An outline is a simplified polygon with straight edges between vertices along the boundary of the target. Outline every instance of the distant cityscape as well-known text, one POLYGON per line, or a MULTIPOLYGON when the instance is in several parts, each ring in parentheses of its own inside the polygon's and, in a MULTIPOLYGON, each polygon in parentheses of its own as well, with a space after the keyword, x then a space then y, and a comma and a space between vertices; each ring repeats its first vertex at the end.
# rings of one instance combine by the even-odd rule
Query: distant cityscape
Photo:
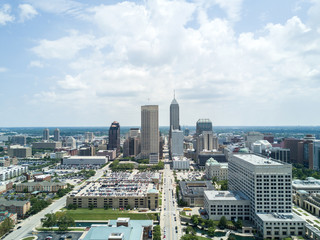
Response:
POLYGON ((320 129, 316 127, 299 126, 265 127, 216 127, 210 119, 204 118, 199 119, 194 126, 181 126, 179 103, 174 97, 170 106, 170 120, 169 127, 159 127, 159 105, 141 105, 141 126, 123 127, 115 120, 107 127, 0 128, 0 202, 2 234, 7 239, 20 239, 37 235, 44 239, 61 239, 72 238, 88 240, 103 239, 95 237, 104 234, 108 240, 141 239, 199 239, 200 235, 208 239, 286 239, 290 237, 320 239, 320 187, 320 129), (55 235, 52 229, 56 229, 68 233, 55 235), (126 231, 132 227, 136 226, 136 232, 126 231), (75 227, 76 231, 71 233, 67 230, 75 227), (101 221, 97 226, 92 220, 101 221))

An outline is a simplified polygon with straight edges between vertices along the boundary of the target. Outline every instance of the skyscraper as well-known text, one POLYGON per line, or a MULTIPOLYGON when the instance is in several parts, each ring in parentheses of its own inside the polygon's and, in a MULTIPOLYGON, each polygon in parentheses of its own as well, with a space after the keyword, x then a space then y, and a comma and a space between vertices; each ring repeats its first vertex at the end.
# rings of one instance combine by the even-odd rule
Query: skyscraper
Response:
POLYGON ((48 141, 49 139, 49 129, 47 128, 43 130, 43 139, 44 141, 48 141))
POLYGON ((54 131, 54 141, 59 141, 60 139, 60 131, 57 127, 54 131))
POLYGON ((177 101, 174 96, 174 98, 170 105, 170 130, 180 130, 179 119, 179 105, 177 101))
POLYGON ((152 155, 152 159, 155 159, 156 154, 159 158, 159 134, 158 113, 158 105, 145 105, 141 107, 141 158, 150 158, 150 155, 152 155))
POLYGON ((111 124, 111 125, 109 129, 109 135, 108 150, 111 150, 116 149, 118 154, 119 152, 120 154, 120 126, 119 122, 115 121, 111 124))
POLYGON ((200 136, 199 135, 204 131, 213 131, 212 127, 212 123, 210 119, 199 119, 196 124, 196 135, 200 136))

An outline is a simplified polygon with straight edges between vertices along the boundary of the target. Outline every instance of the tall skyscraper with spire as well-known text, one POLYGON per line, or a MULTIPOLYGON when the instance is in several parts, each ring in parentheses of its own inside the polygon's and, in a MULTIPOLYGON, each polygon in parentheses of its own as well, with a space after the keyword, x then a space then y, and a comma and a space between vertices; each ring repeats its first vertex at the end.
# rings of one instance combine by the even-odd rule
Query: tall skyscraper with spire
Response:
POLYGON ((180 130, 179 119, 179 105, 176 99, 175 100, 175 95, 174 93, 174 98, 171 103, 170 106, 170 131, 173 130, 180 130))

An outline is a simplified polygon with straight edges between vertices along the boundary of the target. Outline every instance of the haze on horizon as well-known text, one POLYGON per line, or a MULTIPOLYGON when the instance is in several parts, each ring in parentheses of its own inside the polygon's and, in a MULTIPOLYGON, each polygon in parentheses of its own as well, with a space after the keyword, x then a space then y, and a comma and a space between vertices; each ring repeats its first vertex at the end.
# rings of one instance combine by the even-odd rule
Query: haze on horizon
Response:
POLYGON ((169 126, 169 107, 175 90, 180 109, 180 125, 194 126, 198 118, 210 118, 214 126, 319 126, 320 113, 317 108, 320 104, 320 2, 315 0, 275 1, 233 0, 191 1, 134 1, 62 0, 23 0, 19 1, 1 0, 0 5, 0 116, 0 126, 6 127, 33 126, 109 126, 112 121, 117 120, 121 126, 140 126, 140 105, 159 104, 160 126, 169 126))

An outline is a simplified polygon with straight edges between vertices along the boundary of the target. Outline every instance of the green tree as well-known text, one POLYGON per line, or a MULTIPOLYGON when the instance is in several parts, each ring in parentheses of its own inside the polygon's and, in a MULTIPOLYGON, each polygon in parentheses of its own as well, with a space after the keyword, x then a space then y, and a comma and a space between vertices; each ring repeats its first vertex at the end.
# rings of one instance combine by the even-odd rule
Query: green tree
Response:
POLYGON ((199 224, 199 220, 198 215, 192 215, 191 220, 194 226, 197 226, 199 224))
POLYGON ((234 224, 237 229, 241 229, 243 225, 242 220, 238 219, 234 224))
POLYGON ((183 236, 182 235, 181 240, 198 240, 197 236, 188 234, 183 236))
POLYGON ((186 235, 187 234, 195 234, 195 231, 193 227, 189 226, 185 228, 186 235))
POLYGON ((42 225, 44 227, 51 228, 57 224, 57 219, 55 214, 53 213, 49 214, 51 213, 49 213, 45 215, 45 219, 43 220, 42 225))
POLYGON ((212 237, 214 236, 216 228, 215 230, 215 227, 209 227, 208 230, 208 235, 212 237))
POLYGON ((88 208, 90 209, 88 210, 93 210, 94 206, 91 204, 89 204, 88 208))
POLYGON ((154 227, 153 230, 153 239, 156 240, 161 240, 161 233, 160 226, 158 225, 154 227))
POLYGON ((57 222, 57 226, 58 226, 60 231, 65 231, 70 227, 75 225, 74 219, 65 212, 58 212, 57 214, 56 212, 57 222))
POLYGON ((224 229, 227 225, 227 220, 225 216, 222 216, 220 219, 219 223, 218 224, 219 228, 224 229))
POLYGON ((0 228, 0 236, 1 236, 7 233, 8 232, 14 227, 14 223, 12 219, 11 218, 7 218, 1 223, 0 228))

